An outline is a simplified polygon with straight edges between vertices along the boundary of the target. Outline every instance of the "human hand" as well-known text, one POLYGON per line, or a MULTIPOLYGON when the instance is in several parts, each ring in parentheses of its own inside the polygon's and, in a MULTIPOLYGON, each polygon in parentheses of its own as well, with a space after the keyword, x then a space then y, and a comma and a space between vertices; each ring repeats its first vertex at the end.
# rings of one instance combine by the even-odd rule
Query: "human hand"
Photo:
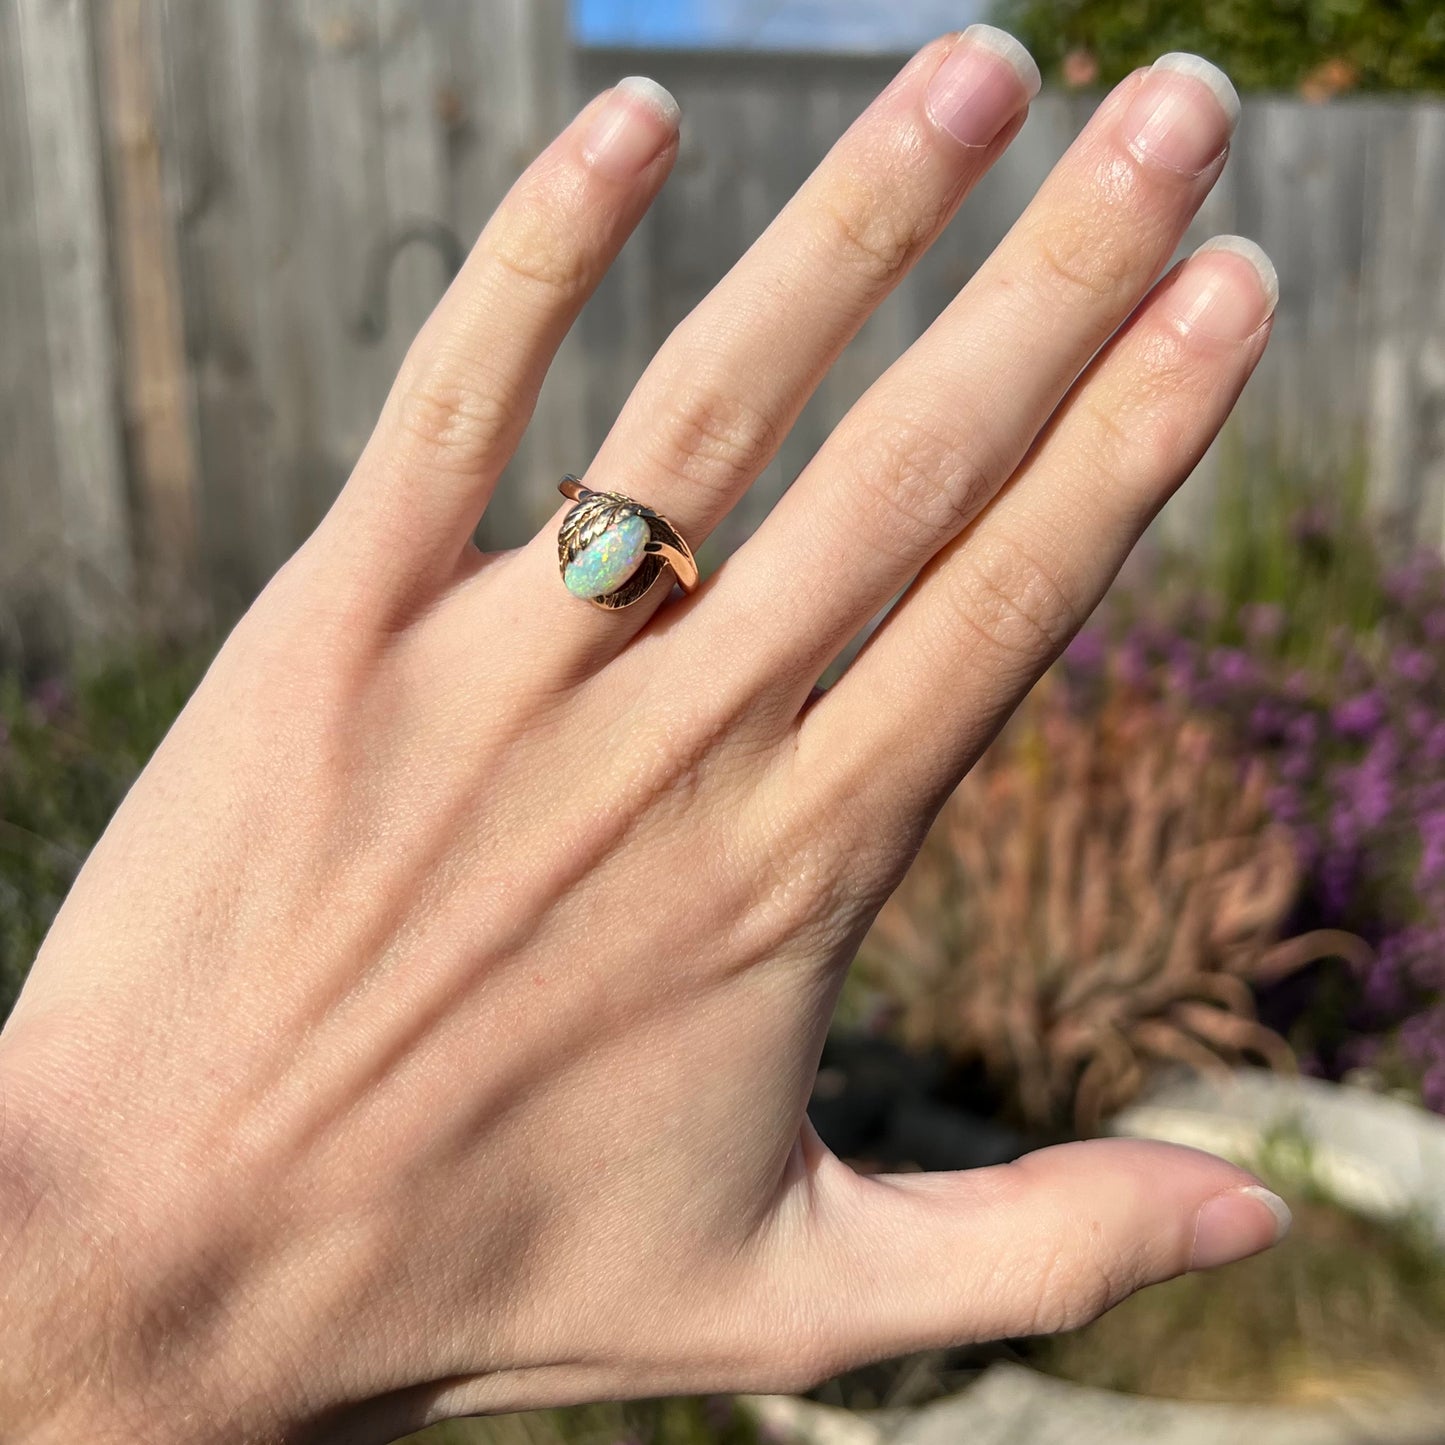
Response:
MULTIPOLYGON (((1208 249, 1149 290, 1225 161, 1235 102, 1219 73, 1177 59, 1129 78, 1109 98, 1001 246, 929 331, 858 403, 751 540, 692 596, 603 612, 559 585, 555 521, 519 550, 483 557, 470 540, 560 338, 671 167, 677 119, 666 97, 632 82, 596 99, 523 176, 412 348, 366 452, 334 509, 241 623, 85 866, 0 1042, 0 1412, 13 1440, 384 1440, 444 1416, 627 1395, 801 1387, 868 1357, 1079 1324, 1142 1284, 1254 1252, 1277 1237, 1276 1205, 1238 1168, 1194 1152, 1127 1140, 1068 1145, 970 1174, 861 1178, 826 1151, 803 1113, 845 967, 944 797, 1096 602, 1136 537, 1212 438, 1265 345, 1274 301, 1273 273, 1245 242, 1208 249), (829 692, 812 693, 829 660, 905 585, 904 598, 829 692)), ((847 133, 792 204, 660 350, 586 475, 588 486, 637 496, 699 544, 755 479, 830 363, 1015 134, 1035 85, 1030 62, 994 31, 927 46, 847 133)))

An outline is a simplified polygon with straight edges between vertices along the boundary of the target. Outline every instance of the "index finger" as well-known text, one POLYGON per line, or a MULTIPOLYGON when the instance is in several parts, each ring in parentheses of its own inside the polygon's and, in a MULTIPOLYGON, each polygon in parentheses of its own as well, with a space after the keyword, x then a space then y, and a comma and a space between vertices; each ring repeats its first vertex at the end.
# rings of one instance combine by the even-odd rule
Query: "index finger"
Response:
POLYGON ((447 581, 532 413, 543 378, 565 334, 666 179, 677 153, 680 109, 665 88, 644 77, 628 77, 592 101, 524 172, 485 227, 464 266, 410 347, 375 430, 334 513, 365 552, 368 583, 384 600, 423 577, 447 581))

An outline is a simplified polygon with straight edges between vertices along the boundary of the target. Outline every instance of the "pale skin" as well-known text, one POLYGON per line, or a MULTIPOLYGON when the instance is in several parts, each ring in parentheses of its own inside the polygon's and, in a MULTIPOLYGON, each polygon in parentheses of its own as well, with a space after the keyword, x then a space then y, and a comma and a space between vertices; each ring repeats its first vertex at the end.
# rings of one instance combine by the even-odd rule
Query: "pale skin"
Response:
MULTIPOLYGON (((609 1397, 800 1388, 867 1358, 1082 1323, 1140 1286, 1265 1249, 1281 1230, 1277 1207, 1234 1165, 1169 1145, 1103 1140, 1046 1150, 999 1170, 863 1178, 827 1152, 804 1116, 822 1042, 846 966, 944 797, 1101 596, 1139 533, 1207 446, 1264 349, 1273 308, 1272 272, 1246 244, 1208 248, 1158 280, 1225 161, 1233 116, 1226 87, 1186 62, 1132 75, 1109 97, 998 250, 915 345, 865 394, 754 536, 688 598, 659 585, 625 612, 594 609, 560 584, 553 522, 520 549, 484 557, 471 541, 558 342, 673 164, 677 122, 663 95, 631 83, 597 97, 520 179, 414 344, 352 479, 324 522, 249 611, 93 853, 51 933, 0 1044, 0 1411, 10 1442, 384 1441, 440 1418, 609 1397), (903 587, 905 596, 827 693, 812 687, 839 650, 903 587)), ((698 545, 744 494, 847 339, 932 240, 1021 124, 1032 89, 1027 62, 986 31, 923 49, 843 138, 787 209, 659 351, 585 476, 586 485, 638 496, 698 545)))

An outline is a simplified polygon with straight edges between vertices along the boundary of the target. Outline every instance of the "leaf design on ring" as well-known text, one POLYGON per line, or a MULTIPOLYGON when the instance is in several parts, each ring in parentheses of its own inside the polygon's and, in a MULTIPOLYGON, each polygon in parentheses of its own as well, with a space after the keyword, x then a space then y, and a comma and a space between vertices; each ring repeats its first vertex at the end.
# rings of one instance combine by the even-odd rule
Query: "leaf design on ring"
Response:
POLYGON ((641 599, 668 565, 655 549, 660 545, 674 547, 685 555, 690 555, 678 532, 654 511, 619 493, 583 491, 563 519, 558 538, 559 567, 568 590, 600 606, 615 610, 641 599))

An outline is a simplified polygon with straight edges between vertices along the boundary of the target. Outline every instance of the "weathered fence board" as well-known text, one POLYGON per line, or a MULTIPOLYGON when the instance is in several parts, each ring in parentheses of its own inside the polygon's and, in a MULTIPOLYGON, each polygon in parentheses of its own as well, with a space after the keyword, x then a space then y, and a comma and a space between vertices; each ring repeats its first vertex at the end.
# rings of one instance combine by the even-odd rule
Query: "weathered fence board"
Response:
POLYGON ((62 599, 58 587, 47 597, 37 571, 43 567, 51 578, 65 567, 54 478, 57 470, 51 403, 51 386, 33 200, 30 148, 17 10, 0 5, 0 452, 0 646, 12 652, 26 635, 50 642, 62 599))
POLYGON ((197 464, 191 426, 189 377, 185 355, 174 235, 159 142, 157 96, 145 0, 112 0, 94 9, 100 65, 102 138, 109 181, 111 261, 115 284, 114 313, 121 359, 118 379, 133 503, 131 532, 137 573, 135 600, 169 612, 189 606, 197 593, 196 508, 197 464))
MULTIPOLYGON (((896 58, 572 50, 564 0, 322 0, 234 5, 218 0, 17 0, 0 8, 0 649, 53 641, 56 616, 77 636, 176 614, 189 595, 226 612, 251 594, 318 520, 355 460, 407 344, 512 179, 583 99, 627 73, 652 72, 679 95, 686 122, 678 169, 565 346, 483 529, 489 543, 515 544, 555 509, 555 476, 585 466, 656 347, 747 247, 897 66, 896 58)), ((1420 536, 1445 537, 1445 103, 1423 98, 1347 99, 1319 108, 1291 98, 1249 97, 1232 161, 1184 244, 1231 229, 1256 237, 1276 259, 1284 287, 1274 341, 1230 428, 1161 523, 1192 532, 1207 525, 1218 478, 1247 463, 1265 487, 1296 475, 1343 486, 1363 474, 1375 509, 1420 536)), ((1014 220, 1092 110, 1092 97, 1051 93, 933 251, 867 324, 811 400, 766 476, 709 546, 712 557, 744 538, 854 400, 943 309, 1014 220)))
POLYGON ((59 509, 61 554, 54 559, 54 583, 75 625, 84 632, 101 631, 132 594, 132 558, 124 492, 124 454, 118 404, 117 369, 90 15, 83 0, 16 0, 18 50, 23 67, 35 238, 44 329, 21 339, 33 356, 42 349, 48 359, 54 476, 27 479, 26 487, 53 485, 59 509))

